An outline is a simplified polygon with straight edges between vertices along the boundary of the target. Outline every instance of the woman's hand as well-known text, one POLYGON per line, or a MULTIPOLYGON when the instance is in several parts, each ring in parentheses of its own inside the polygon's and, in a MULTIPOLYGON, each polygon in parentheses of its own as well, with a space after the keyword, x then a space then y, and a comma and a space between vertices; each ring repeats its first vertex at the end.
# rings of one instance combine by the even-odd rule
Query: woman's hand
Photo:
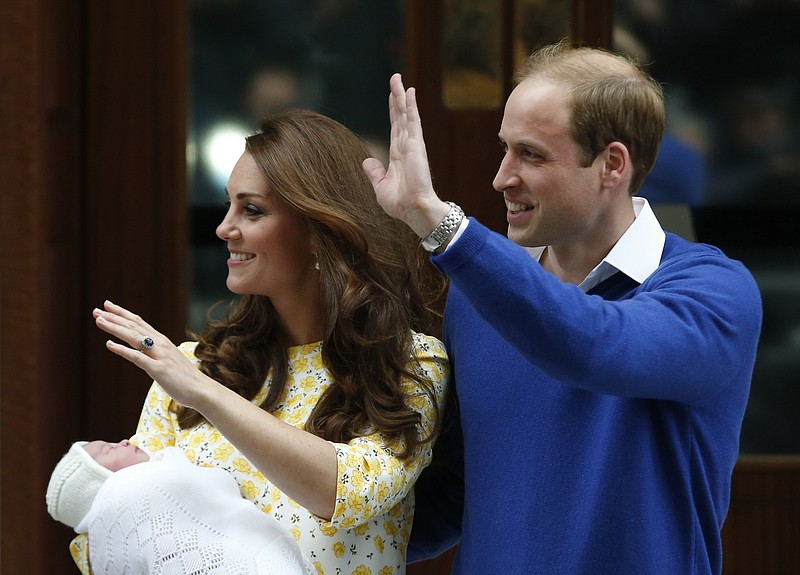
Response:
POLYGON ((169 396, 180 404, 197 410, 213 425, 253 464, 276 486, 313 513, 324 518, 331 518, 335 508, 337 483, 337 455, 333 444, 278 419, 258 406, 205 375, 167 338, 134 313, 106 300, 102 309, 93 310, 97 326, 124 343, 106 342, 107 348, 147 372, 169 396), (147 346, 146 338, 152 339, 152 347, 147 346))
POLYGON ((105 346, 111 351, 129 361, 146 372, 154 380, 176 401, 182 405, 195 408, 199 392, 212 381, 194 366, 172 342, 137 315, 109 301, 105 301, 102 310, 97 308, 92 311, 97 327, 128 345, 108 340, 105 346))

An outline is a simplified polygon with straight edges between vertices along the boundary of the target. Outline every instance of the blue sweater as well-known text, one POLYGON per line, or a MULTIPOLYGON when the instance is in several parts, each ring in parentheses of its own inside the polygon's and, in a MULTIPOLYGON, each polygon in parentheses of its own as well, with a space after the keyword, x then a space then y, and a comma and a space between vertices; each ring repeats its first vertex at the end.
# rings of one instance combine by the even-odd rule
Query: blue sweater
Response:
POLYGON ((549 575, 689 575, 722 572, 720 530, 729 505, 730 479, 738 453, 738 438, 748 396, 761 321, 760 294, 748 270, 716 249, 668 234, 659 268, 641 286, 619 272, 586 293, 546 272, 524 250, 473 220, 457 243, 432 261, 451 281, 445 315, 445 338, 451 360, 460 417, 440 440, 437 458, 418 483, 416 516, 409 555, 411 561, 434 555, 459 542, 454 573, 482 575, 544 574, 549 575))

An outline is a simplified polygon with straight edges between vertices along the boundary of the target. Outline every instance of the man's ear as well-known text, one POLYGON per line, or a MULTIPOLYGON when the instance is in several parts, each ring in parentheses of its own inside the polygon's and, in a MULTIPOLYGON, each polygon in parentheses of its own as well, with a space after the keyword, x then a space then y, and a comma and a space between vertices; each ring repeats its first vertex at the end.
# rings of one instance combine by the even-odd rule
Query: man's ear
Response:
POLYGON ((629 183, 633 174, 633 168, 627 147, 619 141, 610 142, 601 154, 604 163, 602 177, 604 187, 611 188, 617 187, 624 183, 629 183))

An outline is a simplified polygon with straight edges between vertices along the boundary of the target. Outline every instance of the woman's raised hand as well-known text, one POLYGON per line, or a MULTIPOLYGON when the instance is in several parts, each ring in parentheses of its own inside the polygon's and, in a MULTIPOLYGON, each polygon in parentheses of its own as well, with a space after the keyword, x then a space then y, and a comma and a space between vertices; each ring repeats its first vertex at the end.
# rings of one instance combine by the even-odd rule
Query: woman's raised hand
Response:
POLYGON ((117 339, 120 343, 110 340, 105 343, 109 350, 132 363, 143 370, 164 389, 179 404, 189 407, 195 407, 194 401, 202 387, 212 381, 194 366, 186 356, 165 336, 156 330, 139 316, 109 301, 104 301, 103 309, 95 308, 93 314, 97 327, 117 339))

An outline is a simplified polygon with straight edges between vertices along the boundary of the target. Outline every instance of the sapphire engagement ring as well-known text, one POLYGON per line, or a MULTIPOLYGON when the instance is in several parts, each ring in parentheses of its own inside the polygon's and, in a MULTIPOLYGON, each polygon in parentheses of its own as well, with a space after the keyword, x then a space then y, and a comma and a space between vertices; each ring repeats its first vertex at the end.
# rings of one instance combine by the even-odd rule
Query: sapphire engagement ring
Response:
POLYGON ((154 346, 154 342, 152 338, 148 337, 143 337, 141 341, 141 345, 137 351, 142 352, 151 350, 154 346))

